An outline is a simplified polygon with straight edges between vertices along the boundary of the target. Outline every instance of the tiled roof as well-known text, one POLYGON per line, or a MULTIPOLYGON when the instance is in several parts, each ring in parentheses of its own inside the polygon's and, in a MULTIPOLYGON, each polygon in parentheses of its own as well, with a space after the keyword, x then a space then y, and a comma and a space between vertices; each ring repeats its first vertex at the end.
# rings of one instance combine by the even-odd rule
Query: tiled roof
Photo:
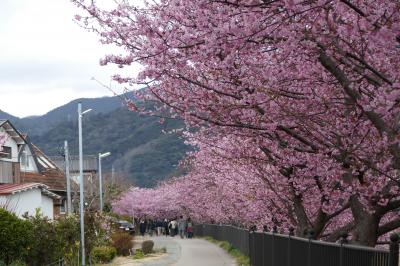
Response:
POLYGON ((32 189, 37 188, 41 189, 42 193, 54 199, 58 199, 62 198, 58 195, 48 190, 50 188, 49 187, 43 184, 39 183, 24 183, 20 184, 0 184, 0 195, 9 195, 23 192, 32 189))
POLYGON ((20 177, 21 175, 21 182, 25 183, 28 182, 41 183, 47 185, 51 191, 52 190, 65 191, 66 189, 66 180, 64 174, 57 171, 46 170, 41 173, 25 172, 21 172, 20 177))
MULTIPOLYGON (((95 155, 84 155, 83 158, 83 171, 86 172, 97 172, 98 168, 98 157, 95 155)), ((79 172, 79 156, 77 155, 71 155, 70 153, 69 158, 69 168, 71 173, 74 173, 79 172)), ((59 167, 64 167, 65 163, 65 158, 61 156, 51 156, 50 159, 59 167)))
POLYGON ((41 169, 46 170, 54 169, 55 170, 60 170, 54 162, 40 150, 37 146, 32 143, 31 144, 32 149, 33 147, 33 151, 35 154, 41 169))
POLYGON ((58 168, 54 162, 48 157, 36 146, 32 144, 31 146, 39 164, 40 169, 40 173, 24 172, 21 171, 21 182, 33 182, 46 184, 50 190, 66 191, 66 178, 62 170, 58 168))

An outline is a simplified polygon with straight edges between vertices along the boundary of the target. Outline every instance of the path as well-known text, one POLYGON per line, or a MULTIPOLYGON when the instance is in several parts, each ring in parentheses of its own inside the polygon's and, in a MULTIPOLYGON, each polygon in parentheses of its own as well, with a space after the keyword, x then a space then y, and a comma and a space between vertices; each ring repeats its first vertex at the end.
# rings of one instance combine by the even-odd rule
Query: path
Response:
POLYGON ((150 237, 155 243, 155 248, 167 247, 167 255, 159 259, 150 261, 144 261, 136 265, 142 266, 218 266, 232 266, 236 265, 235 260, 231 257, 222 249, 214 244, 202 239, 181 239, 177 237, 174 238, 161 236, 163 237, 150 237))

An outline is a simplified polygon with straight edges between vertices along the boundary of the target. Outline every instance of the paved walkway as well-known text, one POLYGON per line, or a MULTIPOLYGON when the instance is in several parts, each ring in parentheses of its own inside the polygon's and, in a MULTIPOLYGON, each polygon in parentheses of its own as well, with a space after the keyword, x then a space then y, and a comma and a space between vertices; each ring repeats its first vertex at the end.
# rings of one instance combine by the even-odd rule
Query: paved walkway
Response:
POLYGON ((144 261, 136 264, 142 266, 232 266, 236 265, 235 260, 226 253, 225 251, 214 244, 202 239, 181 239, 177 237, 174 238, 161 236, 163 237, 154 237, 148 238, 155 242, 155 248, 159 248, 166 247, 167 251, 167 255, 155 260, 149 261, 144 261))

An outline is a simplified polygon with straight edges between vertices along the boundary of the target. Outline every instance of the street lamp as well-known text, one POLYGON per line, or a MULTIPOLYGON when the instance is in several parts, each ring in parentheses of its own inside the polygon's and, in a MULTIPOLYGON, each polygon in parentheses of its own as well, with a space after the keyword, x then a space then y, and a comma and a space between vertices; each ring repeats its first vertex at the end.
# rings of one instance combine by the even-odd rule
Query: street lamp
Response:
POLYGON ((78 116, 79 138, 79 157, 80 179, 80 216, 81 242, 82 262, 82 266, 85 266, 85 252, 84 231, 84 188, 83 167, 83 161, 82 140, 82 119, 83 115, 91 111, 93 109, 84 110, 86 111, 82 112, 82 104, 78 102, 78 116))
POLYGON ((109 152, 105 152, 107 153, 99 153, 98 158, 99 156, 99 183, 100 207, 100 212, 104 211, 103 210, 103 198, 102 181, 102 174, 101 159, 106 157, 112 154, 109 152))

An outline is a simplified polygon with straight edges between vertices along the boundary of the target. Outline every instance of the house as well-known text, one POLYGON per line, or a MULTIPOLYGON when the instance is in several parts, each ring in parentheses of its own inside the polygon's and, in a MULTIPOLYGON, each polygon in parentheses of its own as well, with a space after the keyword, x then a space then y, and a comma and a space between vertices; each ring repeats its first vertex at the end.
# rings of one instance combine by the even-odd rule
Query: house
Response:
POLYGON ((49 187, 43 184, 37 183, 21 183, 17 184, 0 184, 0 206, 3 207, 21 217, 25 215, 35 215, 36 209, 39 208, 44 216, 46 216, 53 220, 54 216, 54 200, 60 200, 61 196, 49 191, 49 187))
MULTIPOLYGON (((98 157, 94 155, 83 155, 83 175, 85 182, 84 181, 85 192, 87 196, 92 196, 97 193, 98 185, 98 157)), ((69 155, 69 170, 70 176, 72 181, 71 186, 73 194, 78 195, 79 193, 80 172, 79 163, 79 155, 69 155)), ((51 156, 50 159, 60 168, 65 168, 65 158, 61 156, 51 156)), ((76 198, 75 201, 76 204, 76 198)))
MULTIPOLYGON (((94 178, 97 174, 98 168, 98 157, 94 155, 84 155, 83 158, 83 172, 85 179, 86 180, 90 180, 94 178)), ((79 182, 78 180, 80 168, 79 170, 79 156, 77 155, 70 155, 69 158, 69 166, 70 174, 73 179, 77 179, 77 182, 79 182)), ((50 159, 60 168, 64 168, 65 166, 65 158, 61 156, 51 156, 50 159)))
POLYGON ((6 134, 7 138, 0 152, 0 193, 1 197, 0 206, 6 204, 9 208, 13 208, 18 211, 18 215, 23 215, 26 211, 29 214, 34 214, 36 208, 41 208, 49 218, 53 218, 65 213, 66 181, 63 171, 59 168, 40 149, 30 142, 28 137, 22 134, 7 120, 0 120, 0 135, 6 134), (49 202, 52 202, 52 210, 50 214, 49 202))

